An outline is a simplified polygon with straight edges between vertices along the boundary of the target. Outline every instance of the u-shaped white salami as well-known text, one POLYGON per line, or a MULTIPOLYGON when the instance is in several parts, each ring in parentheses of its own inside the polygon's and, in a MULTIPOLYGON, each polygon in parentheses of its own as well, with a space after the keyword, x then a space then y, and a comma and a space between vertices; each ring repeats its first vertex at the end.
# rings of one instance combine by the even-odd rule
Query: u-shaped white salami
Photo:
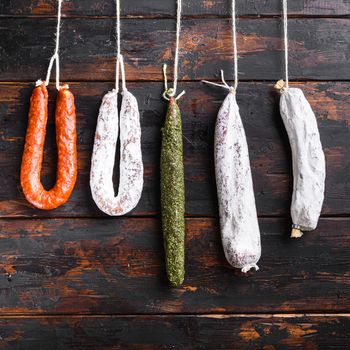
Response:
POLYGON ((140 199, 143 186, 143 169, 141 145, 141 136, 140 117, 136 98, 127 89, 122 92, 122 102, 120 114, 120 174, 119 187, 117 197, 115 194, 113 183, 113 171, 115 160, 116 148, 118 137, 118 93, 114 90, 104 96, 100 109, 97 124, 91 164, 90 181, 90 185, 93 198, 100 210, 109 215, 114 216, 120 216, 126 214, 136 207, 140 199))
POLYGON ((226 258, 233 267, 240 268, 242 272, 246 272, 253 268, 258 269, 257 263, 261 255, 261 250, 260 233, 257 216, 250 164, 247 142, 245 133, 236 99, 235 91, 231 91, 224 101, 218 114, 215 131, 215 166, 222 242, 226 258))

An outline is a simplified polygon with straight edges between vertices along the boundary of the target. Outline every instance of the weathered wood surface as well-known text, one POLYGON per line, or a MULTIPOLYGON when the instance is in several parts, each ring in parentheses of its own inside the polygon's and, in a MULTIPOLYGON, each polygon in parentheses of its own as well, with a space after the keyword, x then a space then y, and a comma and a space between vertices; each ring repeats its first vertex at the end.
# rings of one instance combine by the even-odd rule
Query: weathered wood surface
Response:
POLYGON ((2 318, 0 322, 1 334, 0 347, 9 350, 25 350, 29 349, 46 350, 48 345, 52 349, 67 350, 88 349, 95 350, 103 349, 116 350, 168 350, 172 349, 185 350, 211 350, 215 349, 230 350, 234 349, 269 350, 295 350, 299 349, 308 350, 349 350, 348 338, 349 340, 350 319, 348 315, 321 315, 315 316, 305 315, 284 315, 272 317, 267 315, 247 316, 223 315, 183 316, 134 316, 94 317, 75 316, 75 317, 2 318))
MULTIPOLYGON (((289 2, 289 11, 290 15, 306 15, 321 16, 346 15, 350 14, 350 4, 348 0, 313 0, 309 1, 301 0, 294 0, 289 2)), ((56 1, 26 0, 1 0, 0 7, 0 16, 54 16, 56 13, 56 1)), ((121 10, 123 16, 174 16, 176 3, 170 0, 127 0, 122 2, 121 10)), ((63 13, 67 16, 115 16, 115 11, 113 1, 105 0, 87 0, 81 1, 65 0, 63 6, 63 13)), ((206 15, 214 16, 212 15, 229 16, 230 6, 230 0, 188 0, 183 2, 183 12, 185 16, 206 15)), ((241 0, 237 2, 237 11, 239 15, 280 15, 281 11, 281 0, 248 0, 250 1, 241 0)))
POLYGON ((184 285, 177 289, 172 289, 166 279, 160 219, 125 218, 121 219, 98 219, 0 220, 0 261, 1 273, 0 314, 102 314, 217 313, 325 312, 350 312, 350 257, 348 253, 350 244, 350 219, 322 219, 316 232, 306 234, 303 240, 291 241, 289 237, 290 221, 283 219, 261 219, 263 256, 259 264, 261 270, 244 275, 238 270, 233 269, 226 261, 222 249, 217 219, 192 218, 186 220, 186 277, 184 285))
MULTIPOLYGON (((32 82, 44 77, 54 46, 57 0, 0 0, 0 99, 0 282, 0 349, 38 349, 175 349, 344 350, 349 349, 350 307, 350 182, 349 169, 350 139, 349 0, 289 0, 290 68, 291 79, 298 81, 314 81, 300 84, 316 112, 327 159, 326 199, 319 228, 298 241, 290 241, 291 156, 287 137, 278 110, 278 94, 272 90, 273 82, 283 77, 283 52, 281 16, 281 0, 237 0, 240 60, 239 76, 242 82, 239 87, 238 98, 248 138, 262 238, 263 255, 259 265, 262 270, 244 275, 230 267, 224 258, 220 238, 213 164, 213 131, 217 112, 226 92, 199 84, 200 79, 217 79, 220 68, 225 69, 227 79, 232 77, 232 38, 229 17, 229 0, 188 0, 183 3, 184 17, 180 57, 180 86, 188 91, 181 101, 184 127, 187 215, 186 261, 187 273, 184 287, 171 289, 165 275, 163 244, 159 214, 159 171, 160 129, 163 123, 166 105, 162 99, 161 65, 165 62, 172 66, 175 32, 175 0, 122 0, 122 41, 130 90, 137 96, 141 110, 142 142, 145 165, 145 186, 141 202, 128 218, 108 218, 98 211, 91 198, 88 182, 93 138, 99 106, 104 93, 113 88, 115 64, 115 14, 113 0, 64 0, 61 45, 62 80, 68 80, 75 95, 78 114, 79 177, 74 193, 67 204, 55 211, 43 212, 32 209, 23 197, 19 183, 19 174, 32 82)), ((46 145, 43 181, 48 188, 55 182, 55 158, 53 113, 55 90, 51 89, 51 112, 46 145)))
MULTIPOLYGON (((346 19, 290 19, 289 24, 290 52, 290 79, 344 80, 350 79, 350 73, 348 61, 350 21, 346 19)), ((113 81, 115 73, 115 58, 114 19, 66 19, 62 24, 61 47, 61 80, 78 81, 113 81)), ((0 61, 0 80, 5 81, 35 81, 46 74, 47 65, 54 49, 55 19, 44 19, 40 20, 7 18, 1 20, 0 61)), ((227 77, 232 76, 232 39, 230 22, 226 19, 197 19, 183 21, 181 42, 180 79, 188 80, 212 79, 219 74, 220 67, 225 70, 227 77)), ((175 35, 175 24, 173 19, 162 19, 134 20, 128 19, 123 21, 123 51, 125 55, 127 78, 131 80, 163 80, 161 67, 164 62, 172 64, 175 35)), ((240 53, 239 78, 245 80, 277 80, 283 78, 283 53, 281 20, 272 18, 270 19, 241 19, 238 24, 238 42, 240 53)))
MULTIPOLYGON (((21 191, 19 177, 21 159, 27 122, 28 104, 33 84, 0 84, 0 165, 2 172, 0 179, 0 216, 5 217, 36 216, 71 217, 103 216, 92 201, 89 185, 90 161, 98 111, 103 94, 113 87, 113 83, 85 83, 71 84, 71 88, 76 97, 78 132, 79 175, 76 187, 67 204, 54 211, 44 211, 34 210, 26 201, 21 191)), ((286 133, 279 113, 278 102, 279 96, 268 83, 240 83, 238 98, 248 138, 257 204, 259 215, 289 215, 292 185, 291 153, 286 133)), ((217 206, 213 159, 213 136, 217 112, 227 92, 198 83, 186 83, 181 85, 188 93, 180 101, 183 117, 184 147, 186 186, 186 215, 217 215, 217 206)), ((329 215, 343 215, 350 214, 350 181, 347 157, 350 153, 350 92, 348 83, 309 83, 298 85, 303 88, 318 117, 322 140, 326 155, 328 172, 326 198, 322 214, 329 215)), ((142 199, 131 215, 152 215, 159 212, 159 170, 160 130, 164 120, 166 104, 161 96, 163 87, 161 83, 131 83, 128 88, 137 96, 141 112, 142 144, 145 167, 145 183, 142 199)), ((55 142, 53 109, 51 109, 42 179, 47 186, 53 185, 55 178, 55 142)), ((51 88, 51 98, 55 96, 55 90, 51 88)))

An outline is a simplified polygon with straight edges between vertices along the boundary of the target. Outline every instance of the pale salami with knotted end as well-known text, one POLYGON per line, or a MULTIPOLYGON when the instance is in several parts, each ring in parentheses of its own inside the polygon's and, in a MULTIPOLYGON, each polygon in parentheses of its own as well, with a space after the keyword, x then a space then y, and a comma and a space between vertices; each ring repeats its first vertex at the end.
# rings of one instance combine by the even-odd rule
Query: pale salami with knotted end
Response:
POLYGON ((222 242, 226 258, 233 267, 240 268, 243 272, 247 272, 252 268, 258 269, 257 263, 261 255, 261 250, 260 233, 257 216, 250 164, 247 142, 245 133, 241 119, 235 93, 232 90, 226 98, 218 114, 215 131, 215 166, 222 242))
POLYGON ((281 89, 280 109, 281 115, 288 134, 292 152, 294 185, 291 209, 291 214, 294 228, 292 232, 292 237, 301 237, 303 231, 309 231, 314 230, 317 226, 324 199, 325 181, 326 172, 325 169, 325 157, 320 140, 320 136, 315 115, 302 90, 298 88, 281 89))
POLYGON ((98 118, 93 151, 90 178, 90 185, 94 201, 101 211, 112 216, 118 216, 123 215, 135 208, 139 201, 141 196, 143 185, 143 168, 141 146, 141 136, 140 117, 136 98, 128 91, 124 89, 120 114, 120 176, 118 194, 116 197, 113 184, 113 173, 118 135, 118 93, 114 90, 105 95, 102 102, 98 118))

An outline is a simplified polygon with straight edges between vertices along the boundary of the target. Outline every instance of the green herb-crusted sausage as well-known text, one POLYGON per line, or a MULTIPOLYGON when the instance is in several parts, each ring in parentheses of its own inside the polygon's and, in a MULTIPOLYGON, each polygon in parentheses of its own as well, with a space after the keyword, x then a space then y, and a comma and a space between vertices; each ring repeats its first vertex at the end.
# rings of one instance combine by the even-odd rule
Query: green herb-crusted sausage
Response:
POLYGON ((184 266, 185 220, 184 222, 185 206, 184 181, 183 151, 181 114, 178 106, 174 98, 170 98, 170 101, 164 126, 162 129, 161 170, 161 198, 162 222, 166 259, 167 274, 169 280, 173 286, 178 287, 183 283, 185 271, 184 266))

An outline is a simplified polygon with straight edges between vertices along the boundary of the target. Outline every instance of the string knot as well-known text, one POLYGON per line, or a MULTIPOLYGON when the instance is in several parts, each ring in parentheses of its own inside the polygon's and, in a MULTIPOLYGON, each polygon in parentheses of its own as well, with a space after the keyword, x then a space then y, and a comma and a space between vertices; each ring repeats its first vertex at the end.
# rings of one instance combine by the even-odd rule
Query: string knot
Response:
POLYGON ((168 88, 165 92, 166 95, 170 97, 174 97, 175 93, 174 89, 172 88, 168 88))
POLYGON ((234 85, 230 86, 226 83, 223 70, 221 70, 221 76, 222 84, 220 84, 212 82, 206 80, 202 80, 202 82, 208 84, 216 86, 227 89, 231 93, 235 94, 238 86, 238 58, 237 39, 236 18, 236 0, 232 0, 231 6, 232 14, 232 23, 233 45, 233 60, 234 65, 233 69, 234 77, 234 85))
POLYGON ((176 42, 174 62, 174 69, 173 88, 168 88, 167 77, 167 72, 166 74, 167 66, 165 63, 163 66, 163 71, 165 87, 165 92, 164 90, 163 96, 166 100, 170 100, 170 98, 175 98, 175 100, 177 100, 181 98, 185 93, 185 91, 183 91, 177 96, 176 97, 178 78, 179 53, 180 36, 181 28, 181 20, 182 4, 182 0, 177 0, 177 10, 176 33, 176 42))
POLYGON ((174 97, 176 99, 174 100, 179 100, 185 93, 185 91, 182 91, 179 95, 175 97, 176 93, 176 89, 174 84, 174 88, 170 88, 168 87, 167 72, 167 64, 164 64, 163 67, 163 73, 165 89, 163 94, 163 98, 169 101, 170 99, 170 98, 174 97))
POLYGON ((274 86, 274 88, 278 90, 281 94, 285 92, 288 88, 286 82, 282 79, 278 81, 274 86))
POLYGON ((232 86, 228 85, 224 77, 224 72, 225 71, 221 70, 221 76, 222 84, 220 84, 205 80, 202 80, 203 83, 209 84, 215 86, 216 86, 229 90, 231 94, 232 93, 235 94, 236 92, 236 86, 232 86))

